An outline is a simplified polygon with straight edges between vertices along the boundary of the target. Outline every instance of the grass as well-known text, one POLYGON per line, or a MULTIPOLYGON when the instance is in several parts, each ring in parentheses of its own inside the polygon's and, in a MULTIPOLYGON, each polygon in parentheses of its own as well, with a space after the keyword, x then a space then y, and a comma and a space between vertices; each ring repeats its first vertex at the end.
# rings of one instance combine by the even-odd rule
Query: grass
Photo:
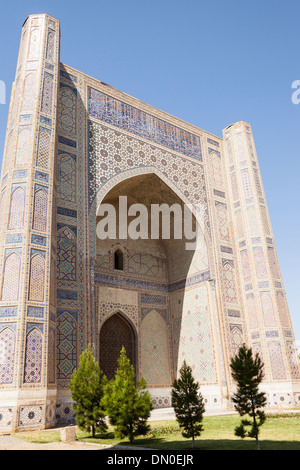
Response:
MULTIPOLYGON (((195 445, 195 449, 208 450, 253 450, 256 448, 254 439, 246 439, 242 440, 234 435, 234 429, 240 421, 240 417, 236 415, 205 417, 203 421, 204 430, 200 437, 196 438, 195 445)), ((300 450, 300 414, 294 415, 286 415, 269 417, 261 428, 260 441, 261 450, 300 450)), ((176 421, 171 421, 166 421, 150 422, 151 427, 151 431, 150 435, 143 437, 139 437, 135 439, 134 446, 138 446, 151 449, 174 450, 191 449, 191 441, 182 437, 181 433, 176 421)), ((86 432, 77 429, 76 434, 78 440, 84 442, 111 445, 116 445, 131 446, 127 439, 120 440, 115 438, 113 428, 110 427, 108 433, 104 436, 98 435, 94 438, 86 432)), ((41 431, 21 433, 16 434, 16 437, 35 443, 48 443, 60 441, 60 431, 56 430, 49 430, 45 431, 41 431)))

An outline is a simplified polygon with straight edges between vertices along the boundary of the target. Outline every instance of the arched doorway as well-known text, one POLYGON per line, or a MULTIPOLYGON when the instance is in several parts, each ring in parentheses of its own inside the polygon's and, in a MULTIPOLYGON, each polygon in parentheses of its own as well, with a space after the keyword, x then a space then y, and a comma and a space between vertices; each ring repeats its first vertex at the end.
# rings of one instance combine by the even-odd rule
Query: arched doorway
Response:
POLYGON ((115 313, 105 321, 100 332, 99 350, 100 356, 100 368, 106 376, 108 380, 114 379, 116 371, 118 367, 118 360, 122 347, 125 348, 127 357, 130 359, 131 364, 135 367, 136 363, 135 358, 135 335, 133 329, 120 313, 115 313))

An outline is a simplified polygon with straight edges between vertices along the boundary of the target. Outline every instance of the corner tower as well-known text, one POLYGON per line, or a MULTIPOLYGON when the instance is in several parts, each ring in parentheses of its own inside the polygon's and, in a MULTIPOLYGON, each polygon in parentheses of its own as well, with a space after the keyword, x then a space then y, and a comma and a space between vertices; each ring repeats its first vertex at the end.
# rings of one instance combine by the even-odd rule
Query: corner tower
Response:
POLYGON ((248 332, 248 342, 255 352, 259 353, 265 365, 265 375, 263 387, 268 394, 270 407, 286 407, 297 405, 300 399, 299 388, 300 375, 295 340, 282 278, 279 265, 270 219, 251 128, 249 123, 241 121, 228 126, 223 132, 228 181, 232 212, 232 221, 235 235, 237 258, 240 273, 241 287, 248 332))
POLYGON ((1 346, 0 377, 0 399, 1 431, 18 429, 28 426, 50 427, 55 423, 56 390, 55 385, 55 289, 54 282, 56 241, 53 220, 54 216, 56 135, 57 90, 60 54, 60 30, 59 21, 45 14, 29 16, 23 26, 15 80, 13 84, 9 112, 1 181, 0 218, 0 342, 1 346))

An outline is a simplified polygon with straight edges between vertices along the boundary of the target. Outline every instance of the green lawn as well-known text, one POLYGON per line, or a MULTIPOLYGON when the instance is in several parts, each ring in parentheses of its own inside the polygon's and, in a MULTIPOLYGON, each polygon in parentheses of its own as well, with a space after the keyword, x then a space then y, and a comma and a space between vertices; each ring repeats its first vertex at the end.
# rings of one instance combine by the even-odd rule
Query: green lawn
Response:
MULTIPOLYGON (((195 442, 195 448, 206 450, 248 450, 255 449, 255 441, 251 439, 243 439, 237 438, 234 434, 234 428, 240 421, 240 417, 236 415, 227 416, 205 417, 203 421, 204 430, 201 435, 195 442)), ((294 417, 288 417, 268 418, 262 427, 260 437, 260 445, 262 450, 300 450, 300 414, 294 417)), ((176 421, 161 421, 157 422, 150 422, 152 435, 135 439, 134 446, 140 446, 144 448, 168 450, 178 450, 191 448, 191 441, 183 438, 180 432, 176 421)), ((106 436, 99 436, 92 438, 88 433, 78 430, 76 432, 77 440, 93 443, 112 445, 130 445, 127 439, 122 440, 114 438, 113 429, 111 426, 106 436)), ((37 443, 56 442, 60 440, 60 432, 56 430, 49 430, 40 432, 17 433, 16 437, 37 443)))

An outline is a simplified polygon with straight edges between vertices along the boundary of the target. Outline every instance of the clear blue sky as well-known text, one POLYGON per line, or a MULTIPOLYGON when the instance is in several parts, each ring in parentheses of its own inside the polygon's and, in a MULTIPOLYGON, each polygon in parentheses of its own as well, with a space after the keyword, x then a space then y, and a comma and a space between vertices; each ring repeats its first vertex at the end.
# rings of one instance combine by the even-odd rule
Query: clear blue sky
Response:
MULTIPOLYGON (((1 3, 0 32, 1 62, 0 77, 7 84, 7 103, 14 78, 22 24, 30 13, 48 13, 61 20, 61 61, 83 72, 171 114, 219 136, 227 125, 240 120, 249 121, 252 126, 278 253, 296 338, 300 343, 299 274, 299 235, 300 105, 292 105, 292 81, 300 80, 299 51, 300 0, 253 0, 249 2, 238 0, 184 0, 106 0, 75 2, 58 0, 44 1, 17 1, 1 3)), ((2 154, 8 110, 7 105, 0 105, 0 148, 2 154)))

